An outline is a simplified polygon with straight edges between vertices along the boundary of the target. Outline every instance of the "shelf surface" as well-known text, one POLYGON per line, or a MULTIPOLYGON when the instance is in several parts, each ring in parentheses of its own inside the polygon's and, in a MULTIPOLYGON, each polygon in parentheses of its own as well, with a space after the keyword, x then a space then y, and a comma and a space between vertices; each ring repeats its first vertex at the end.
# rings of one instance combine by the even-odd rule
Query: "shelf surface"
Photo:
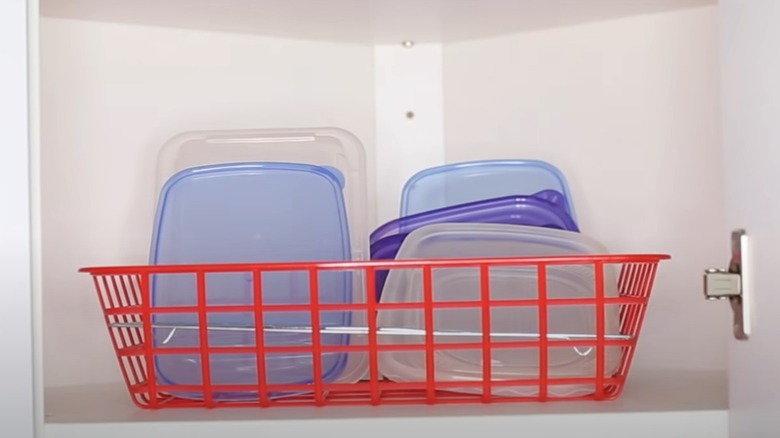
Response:
POLYGON ((369 43, 396 43, 406 40, 421 42, 445 42, 480 38, 686 8, 716 4, 716 0, 427 0, 228 0, 41 0, 41 14, 54 17, 198 29, 212 31, 251 33, 281 37, 369 43))
POLYGON ((569 402, 486 405, 346 407, 255 409, 194 409, 147 411, 138 409, 131 404, 122 386, 110 385, 52 388, 46 390, 46 438, 108 436, 109 431, 113 438, 140 436, 186 435, 190 438, 213 437, 215 433, 231 433, 233 437, 255 436, 259 428, 273 436, 298 436, 306 431, 318 430, 326 436, 363 436, 370 426, 375 432, 372 437, 394 436, 427 427, 456 432, 494 428, 515 427, 536 428, 538 437, 559 436, 584 430, 600 437, 708 436, 714 438, 727 436, 728 401, 726 373, 714 371, 654 371, 636 373, 630 380, 623 397, 613 402, 569 402), (627 426, 633 431, 626 436, 627 426))

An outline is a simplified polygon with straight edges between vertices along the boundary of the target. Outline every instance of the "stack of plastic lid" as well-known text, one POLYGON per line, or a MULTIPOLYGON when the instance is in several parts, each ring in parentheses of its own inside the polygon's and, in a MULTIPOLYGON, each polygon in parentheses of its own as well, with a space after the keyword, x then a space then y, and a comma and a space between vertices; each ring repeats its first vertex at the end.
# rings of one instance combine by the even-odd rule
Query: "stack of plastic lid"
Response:
MULTIPOLYGON (((401 217, 377 229, 371 236, 371 254, 374 259, 416 259, 522 257, 606 253, 606 249, 597 242, 579 232, 569 187, 563 174, 551 164, 533 160, 494 160, 453 164, 425 170, 413 176, 404 187, 401 204, 401 217)), ((480 273, 476 268, 433 270, 433 301, 475 301, 480 299, 480 273)), ((535 267, 490 268, 490 293, 492 299, 533 299, 537 297, 538 277, 535 267)), ((554 266, 547 270, 548 297, 594 297, 594 269, 589 266, 554 266)), ((483 378, 482 351, 476 350, 439 351, 434 354, 437 381, 477 381, 483 378)), ((536 378, 540 377, 538 348, 496 349, 492 354, 493 380, 536 378)), ((419 302, 423 300, 422 272, 406 269, 377 273, 377 289, 381 302, 419 302)), ((509 340, 538 339, 538 309, 532 306, 499 308, 491 311, 491 332, 509 333, 509 340)), ((591 306, 555 306, 548 311, 548 336, 581 336, 595 331, 595 307, 591 306)), ((596 371, 594 350, 566 347, 549 350, 548 376, 588 376, 596 371)), ((417 351, 382 352, 380 362, 383 375, 395 381, 408 382, 425 380, 425 353, 417 351)), ((481 308, 469 309, 436 309, 434 316, 434 331, 481 333, 481 308)), ((379 325, 383 327, 426 329, 422 311, 378 311, 379 325)), ((516 396, 536 395, 536 386, 493 386, 493 395, 516 396)), ((594 388, 580 385, 550 387, 550 394, 565 396, 591 393, 594 388)), ((618 315, 615 307, 606 311, 606 333, 618 332, 618 315)), ((420 336, 383 337, 382 342, 420 343, 420 336)), ((617 295, 614 273, 607 269, 607 296, 617 295)), ((619 351, 611 347, 607 352, 606 368, 617 366, 619 351)), ((437 337, 436 342, 468 342, 474 338, 437 337)), ((480 393, 482 388, 451 388, 450 391, 480 393)))
MULTIPOLYGON (((561 230, 514 225, 457 223, 429 225, 412 231, 402 246, 397 258, 512 257, 606 253, 604 246, 584 235, 561 230)), ((433 302, 460 301, 478 301, 480 297, 479 270, 472 268, 434 269, 433 276, 433 302)), ((547 267, 548 299, 595 297, 593 266, 564 265, 547 267)), ((508 267, 490 269, 491 299, 533 299, 537 297, 537 273, 535 267, 508 267)), ((512 334, 494 342, 509 342, 538 338, 538 307, 498 307, 491 312, 491 332, 512 334)), ((440 350, 435 353, 436 381, 478 381, 483 378, 482 349, 468 350, 440 350)), ((539 379, 539 350, 531 347, 515 349, 495 349, 492 353, 492 380, 539 379)), ((551 337, 565 337, 593 333, 596 324, 595 306, 552 306, 548 310, 548 331, 551 337)), ((591 348, 558 347, 549 349, 548 377, 579 377, 596 374, 595 350, 591 348)), ((393 351, 380 353, 381 373, 397 382, 418 382, 426 379, 425 353, 421 351, 393 351)), ((423 279, 420 271, 403 269, 390 271, 381 302, 421 302, 423 298, 423 279)), ((449 309, 434 309, 434 330, 438 332, 464 332, 479 333, 482 329, 481 308, 449 309)), ((378 326, 426 329, 422 310, 402 311, 379 311, 378 326)), ((593 393, 593 385, 553 385, 548 389, 551 396, 572 396, 593 393)), ((500 396, 533 396, 538 394, 538 386, 493 386, 493 394, 500 396)), ((605 334, 617 334, 619 330, 619 315, 617 306, 609 306, 605 313, 605 334)), ((612 373, 619 364, 620 347, 606 348, 605 373, 612 373)), ((421 344, 420 336, 386 336, 378 338, 381 343, 421 344)), ((605 280, 605 297, 617 296, 615 273, 607 269, 605 280)), ((474 337, 458 336, 436 336, 435 343, 473 342, 474 337)), ((470 393, 481 393, 481 388, 450 388, 449 390, 470 393)))
MULTIPOLYGON (((573 231, 578 231, 577 225, 568 213, 564 198, 558 191, 547 190, 528 196, 511 196, 472 202, 414 214, 389 222, 376 230, 370 235, 371 259, 395 259, 399 249, 410 232, 427 225, 439 223, 497 223, 523 225, 529 225, 573 231)), ((380 297, 388 271, 376 271, 376 290, 380 297)))
MULTIPOLYGON (((190 133, 175 138, 164 149, 159 162, 159 178, 166 181, 160 191, 150 258, 151 264, 289 262, 361 259, 364 253, 361 242, 356 245, 352 236, 365 243, 365 187, 362 145, 342 130, 288 130, 190 133)), ((308 273, 288 272, 263 272, 263 304, 305 304, 309 302, 308 273)), ((253 305, 254 301, 251 273, 210 274, 206 279, 207 304, 253 305)), ((258 384, 256 354, 211 354, 212 384, 258 384)), ((269 384, 304 384, 314 381, 311 353, 267 355, 266 378, 269 384)), ((255 346, 254 313, 211 314, 208 327, 244 327, 249 330, 209 330, 210 346, 255 346)), ((152 280, 153 306, 195 305, 197 298, 196 278, 177 275, 156 275, 152 280)), ((351 303, 364 299, 362 280, 349 272, 324 272, 318 277, 321 303, 351 303)), ((326 382, 356 382, 367 372, 366 353, 330 353, 322 356, 322 379, 326 382)), ((200 355, 164 355, 156 359, 157 374, 164 383, 200 385, 200 355)), ((153 337, 157 346, 190 347, 199 345, 198 331, 158 329, 153 337)), ((310 312, 269 312, 264 319, 265 326, 311 326, 310 312)), ((321 314, 322 326, 365 326, 365 314, 335 311, 321 314)), ((265 333, 265 346, 310 344, 311 334, 265 333)), ((154 317, 156 325, 198 326, 197 315, 159 315, 154 317)), ((362 335, 322 335, 322 345, 343 345, 361 342, 362 335)), ((215 400, 256 399, 258 393, 213 393, 215 400)), ((203 393, 176 394, 180 397, 202 398, 203 393)), ((295 394, 273 393, 271 398, 295 394)))
POLYGON ((280 162, 309 164, 337 170, 344 178, 344 196, 349 223, 353 259, 359 260, 367 258, 368 210, 365 152, 359 139, 347 131, 336 128, 223 130, 185 132, 169 140, 163 147, 158 157, 157 194, 171 176, 182 170, 205 165, 245 162, 280 162))
MULTIPOLYGON (((498 223, 563 229, 575 232, 579 231, 574 216, 574 208, 567 181, 562 173, 553 165, 539 160, 487 160, 452 164, 426 169, 411 177, 404 186, 401 201, 401 218, 382 225, 370 235, 371 259, 394 259, 409 232, 424 226, 439 223, 498 223)), ((377 296, 382 296, 387 271, 378 271, 376 276, 377 296)))

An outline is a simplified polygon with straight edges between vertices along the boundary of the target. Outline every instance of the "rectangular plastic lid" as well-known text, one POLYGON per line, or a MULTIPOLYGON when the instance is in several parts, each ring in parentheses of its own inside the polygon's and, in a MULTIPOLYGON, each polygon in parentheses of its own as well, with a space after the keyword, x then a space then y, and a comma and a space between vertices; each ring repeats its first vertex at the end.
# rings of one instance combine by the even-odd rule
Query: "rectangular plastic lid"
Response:
POLYGON ((308 164, 336 168, 344 177, 344 194, 349 225, 353 259, 367 258, 368 236, 365 150, 359 139, 344 129, 328 127, 305 128, 230 130, 192 131, 175 136, 165 144, 158 155, 157 172, 157 193, 162 188, 166 180, 181 170, 204 165, 243 162, 282 162, 308 164))
POLYGON ((403 189, 401 202, 400 215, 405 216, 459 204, 498 197, 516 195, 528 195, 545 190, 556 190, 564 195, 567 212, 576 220, 571 194, 565 177, 556 167, 546 162, 537 160, 485 160, 450 164, 426 169, 412 176, 406 183, 403 189))
MULTIPOLYGON (((296 261, 347 260, 351 256, 340 176, 319 166, 278 163, 242 163, 198 167, 179 172, 167 182, 162 191, 156 221, 150 263, 159 264, 290 262, 296 261)), ((249 273, 227 273, 207 277, 207 301, 218 303, 247 305, 254 303, 254 291, 249 273)), ((308 302, 307 273, 263 273, 263 299, 265 303, 296 304, 308 302)), ((311 358, 300 354, 270 355, 266 365, 267 380, 273 383, 311 383, 313 373, 311 358)), ((152 298, 155 306, 193 306, 197 299, 194 277, 168 276, 154 277, 152 298)), ((213 382, 220 384, 231 383, 257 384, 256 354, 220 356, 211 360, 213 382)), ((167 355, 157 359, 158 375, 163 381, 195 385, 200 377, 188 364, 189 356, 167 355)), ((348 303, 352 301, 352 279, 349 273, 329 272, 320 275, 321 303, 348 303)), ((348 353, 323 356, 322 366, 323 379, 330 382, 343 377, 352 381, 360 377, 362 370, 353 369, 344 374, 348 353)), ((304 326, 312 324, 308 312, 272 312, 265 317, 266 324, 275 325, 304 326)), ((253 326, 255 317, 250 313, 214 313, 209 316, 209 325, 253 326)), ((253 345, 254 333, 213 332, 209 336, 211 345, 253 345)), ((296 344, 308 341, 309 335, 269 335, 265 336, 268 345, 296 344)), ((327 312, 321 315, 323 325, 350 325, 350 312, 327 312)), ((196 314, 181 315, 155 315, 157 323, 197 323, 196 314)), ((196 342, 197 331, 170 336, 169 346, 189 346, 196 342)), ((331 336, 322 338, 322 343, 340 345, 349 342, 348 336, 331 336)), ((221 398, 240 399, 251 394, 220 394, 221 398)))
POLYGON ((567 211, 568 206, 562 194, 553 190, 546 190, 526 196, 516 195, 480 200, 427 211, 399 218, 384 224, 375 230, 370 236, 371 245, 388 236, 410 232, 424 225, 435 223, 454 222, 507 223, 523 225, 545 226, 573 231, 580 231, 567 211))
MULTIPOLYGON (((516 225, 473 223, 444 223, 424 226, 410 233, 398 253, 398 259, 413 259, 475 257, 523 257, 582 254, 607 254, 606 248, 589 236, 564 230, 516 225)), ((480 298, 480 271, 472 268, 451 268, 434 271, 432 279, 432 294, 435 301, 474 301, 480 298)), ((547 292, 549 298, 587 298, 595 295, 594 272, 592 266, 566 265, 547 267, 547 292)), ((493 299, 531 299, 537 296, 538 280, 536 266, 495 268, 490 270, 490 294, 493 299)), ((443 381, 467 381, 481 378, 483 370, 481 350, 449 350, 438 352, 435 363, 437 378, 443 381)), ((573 305, 548 307, 548 328, 550 336, 595 333, 595 305, 573 305)), ((535 378, 538 374, 538 356, 535 348, 493 350, 493 377, 499 380, 522 378, 535 378)), ((382 373, 391 380, 403 382, 425 379, 425 355, 416 351, 391 351, 380 353, 382 373)), ((595 349, 551 348, 548 365, 549 376, 586 376, 594 372, 595 349)), ((494 308, 491 313, 491 331, 507 333, 533 333, 538 331, 538 309, 533 306, 494 308)), ((421 302, 423 295, 423 278, 419 272, 411 270, 396 270, 389 273, 381 302, 421 302)), ((445 309, 435 311, 433 322, 435 330, 481 332, 481 308, 445 309)), ((422 329, 425 325, 422 310, 382 311, 378 315, 378 326, 422 329)), ((493 387, 494 395, 515 396, 537 395, 538 387, 520 385, 516 387, 493 387)), ((550 395, 584 395, 592 392, 592 385, 565 385, 550 388, 550 395)), ((605 334, 619 333, 619 315, 617 306, 609 306, 605 312, 605 334)), ((605 266, 605 297, 617 296, 617 277, 612 266, 605 266)), ((380 343, 418 344, 419 337, 394 336, 390 339, 380 338, 380 343)), ((606 369, 611 371, 618 363, 619 347, 607 348, 606 369)), ((473 338, 452 336, 438 339, 434 342, 473 342, 473 338)), ((481 393, 481 388, 454 388, 453 391, 481 393)))

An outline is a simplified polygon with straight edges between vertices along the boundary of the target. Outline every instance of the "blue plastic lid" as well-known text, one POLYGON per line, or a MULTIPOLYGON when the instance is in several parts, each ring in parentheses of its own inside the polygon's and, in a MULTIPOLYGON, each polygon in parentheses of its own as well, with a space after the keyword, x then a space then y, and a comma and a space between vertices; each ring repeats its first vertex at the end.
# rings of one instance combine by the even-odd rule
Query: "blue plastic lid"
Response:
MULTIPOLYGON (((151 264, 242 263, 339 260, 350 260, 350 239, 342 190, 344 178, 331 169, 313 165, 282 163, 240 163, 198 167, 178 172, 163 187, 158 207, 150 258, 151 264)), ((263 303, 300 304, 309 302, 308 272, 265 272, 262 278, 263 303)), ((207 299, 208 304, 246 305, 254 303, 251 274, 247 273, 210 274, 206 279, 207 299)), ((212 384, 257 384, 256 354, 226 354, 211 357, 212 384)), ((197 290, 195 276, 156 275, 152 284, 153 306, 191 306, 196 304, 197 290)), ((311 353, 289 354, 269 354, 266 365, 267 383, 307 383, 313 380, 311 353)), ((200 384, 199 355, 164 355, 157 358, 158 374, 163 382, 179 384, 200 384)), ((348 273, 326 272, 319 275, 320 301, 324 303, 347 303, 352 301, 352 277, 348 273)), ((210 346, 254 346, 255 332, 213 331, 209 333, 210 346)), ((266 312, 264 320, 265 325, 286 326, 311 326, 309 312, 266 312)), ((198 330, 181 330, 164 343, 171 330, 157 330, 155 342, 175 347, 192 347, 199 345, 198 330)), ((254 327, 254 313, 211 313, 208 322, 210 326, 222 325, 254 327)), ((338 377, 344 366, 345 353, 323 355, 322 361, 323 379, 329 381, 338 377)), ((265 345, 289 345, 310 343, 310 334, 265 333, 265 345)), ((193 314, 155 315, 155 324, 198 324, 197 315, 193 314)), ((350 312, 322 312, 321 325, 349 325, 350 312)), ((326 335, 322 337, 323 345, 344 345, 349 341, 346 335, 326 335)), ((225 399, 250 397, 253 395, 221 393, 214 397, 225 399)))
POLYGON ((557 168, 547 162, 536 160, 485 160, 450 164, 427 169, 417 173, 408 180, 404 186, 402 193, 400 215, 402 217, 422 212, 474 201, 518 194, 526 195, 546 190, 554 190, 562 193, 567 203, 566 209, 568 214, 576 220, 572 197, 565 177, 557 168))
MULTIPOLYGON (((533 226, 579 232, 578 227, 565 208, 565 200, 558 191, 546 190, 530 196, 510 196, 468 203, 421 213, 391 221, 377 229, 371 236, 371 258, 375 260, 395 258, 407 235, 417 229, 427 225, 442 223, 489 223, 533 226)), ((376 271, 376 285, 377 297, 381 297, 381 293, 387 275, 387 271, 376 271)))

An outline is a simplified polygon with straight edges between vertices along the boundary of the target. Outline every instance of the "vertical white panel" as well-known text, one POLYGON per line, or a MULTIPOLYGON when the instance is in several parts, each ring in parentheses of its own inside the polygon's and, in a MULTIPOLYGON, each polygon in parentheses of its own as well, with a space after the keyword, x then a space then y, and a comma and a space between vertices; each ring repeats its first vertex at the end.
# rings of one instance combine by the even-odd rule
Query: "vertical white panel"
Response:
POLYGON ((33 353, 33 391, 35 426, 36 437, 44 436, 44 418, 43 339, 42 272, 43 268, 42 257, 41 199, 40 120, 40 65, 41 61, 40 50, 40 0, 28 0, 28 77, 29 131, 30 206, 31 266, 33 353))
POLYGON ((31 283, 29 168, 29 149, 27 0, 5 0, 0 3, 0 133, 3 145, 0 150, 0 356, 2 363, 0 370, 0 386, 4 395, 0 398, 0 436, 19 438, 32 437, 34 433, 31 283))
POLYGON ((728 222, 730 228, 745 228, 750 238, 750 272, 753 318, 750 337, 747 341, 731 340, 729 351, 729 377, 730 437, 745 438, 778 436, 780 428, 780 380, 777 375, 780 367, 780 278, 777 273, 780 253, 780 203, 778 196, 780 160, 780 62, 777 48, 780 41, 780 3, 776 0, 721 0, 719 15, 723 144, 725 163, 728 222))
POLYGON ((406 47, 400 43, 396 45, 379 45, 375 47, 376 109, 376 137, 377 205, 379 222, 383 223, 399 216, 400 198, 403 185, 408 178, 421 169, 442 164, 444 159, 442 66, 442 46, 438 44, 423 44, 406 47))

